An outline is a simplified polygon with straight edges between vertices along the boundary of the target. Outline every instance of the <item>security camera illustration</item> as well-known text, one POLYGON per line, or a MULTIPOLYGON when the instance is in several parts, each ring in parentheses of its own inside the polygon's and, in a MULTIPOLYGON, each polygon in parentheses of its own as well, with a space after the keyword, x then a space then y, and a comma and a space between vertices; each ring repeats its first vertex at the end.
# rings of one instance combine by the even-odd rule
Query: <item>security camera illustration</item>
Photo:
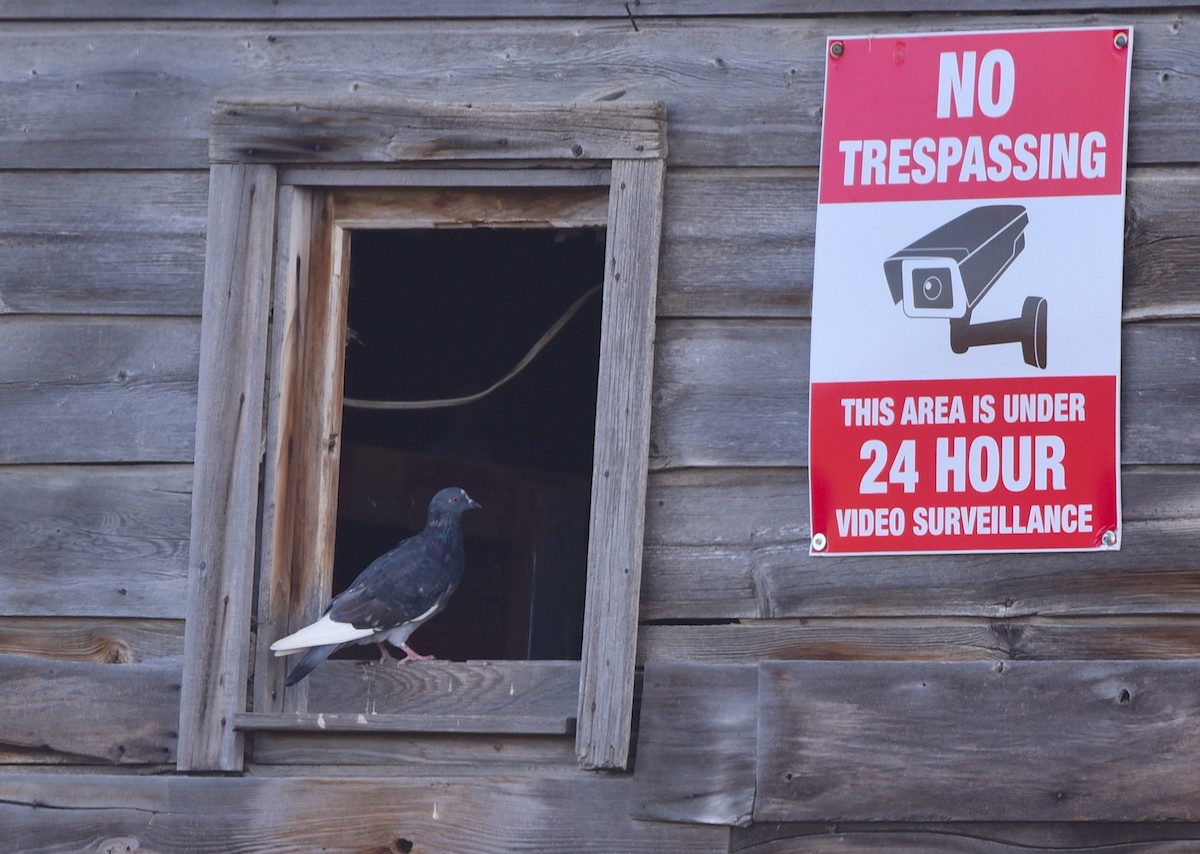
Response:
POLYGON ((894 303, 902 303, 906 316, 914 318, 945 318, 949 320, 951 351, 962 355, 974 346, 1020 342, 1025 363, 1044 370, 1047 365, 1047 299, 1035 296, 1026 297, 1019 317, 995 321, 972 323, 973 310, 1025 247, 1025 229, 1029 222, 1026 209, 1020 205, 991 205, 976 207, 937 228, 885 260, 884 270, 894 303))

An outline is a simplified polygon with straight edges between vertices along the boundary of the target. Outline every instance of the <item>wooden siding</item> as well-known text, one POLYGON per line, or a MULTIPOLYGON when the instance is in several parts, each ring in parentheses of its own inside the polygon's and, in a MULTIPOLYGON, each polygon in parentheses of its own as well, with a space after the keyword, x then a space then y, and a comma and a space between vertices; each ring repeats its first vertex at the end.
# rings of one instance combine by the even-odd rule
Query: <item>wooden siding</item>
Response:
MULTIPOLYGON (((1191 661, 1200 656, 1200 361, 1199 204, 1200 3, 1126 2, 1107 13, 1082 0, 996 0, 974 15, 952 0, 836 2, 657 0, 581 5, 573 0, 419 3, 211 0, 189 4, 16 1, 0 7, 0 111, 0 453, 0 679, 0 763, 94 766, 35 773, 0 769, 0 828, 17 850, 405 850, 675 851, 1025 851, 1031 848, 1184 852, 1200 847, 1200 824, 1186 788, 1197 772, 1191 661), (360 100, 399 96, 445 101, 663 101, 668 137, 637 663, 646 666, 631 775, 579 773, 568 735, 256 731, 245 778, 126 773, 175 767, 179 715, 209 181, 210 110, 219 99, 247 96, 360 100), (808 555, 807 364, 824 36, 837 33, 1105 24, 1135 25, 1124 269, 1122 415, 1124 545, 1115 553, 811 559, 808 555), (904 731, 931 718, 948 734, 922 788, 887 764, 891 755, 927 762, 928 749, 904 731), (1039 734, 1062 743, 1043 764, 1003 747, 1039 734), (797 757, 824 768, 827 789, 795 795, 797 757), (911 679, 937 672, 945 702, 917 707, 911 679), (802 743, 799 721, 811 722, 820 744, 802 743), (866 759, 849 769, 833 747, 866 759), (995 772, 973 775, 980 750, 995 772), (1024 716, 1005 721, 993 708, 1016 708, 1024 716), (899 779, 911 797, 888 798, 899 779), (1098 743, 1108 764, 1089 765, 1098 743)), ((332 670, 322 692, 358 675, 350 665, 332 670)), ((237 738, 226 728, 220 749, 235 755, 237 738)))
POLYGON ((724 854, 728 849, 728 828, 640 822, 628 817, 629 780, 577 774, 567 779, 558 775, 493 778, 482 784, 478 779, 433 776, 410 780, 384 777, 125 777, 119 786, 96 785, 97 778, 66 774, 7 774, 0 778, 0 822, 7 846, 20 851, 175 851, 193 854, 263 854, 280 851, 375 852, 577 852, 581 854, 661 854, 665 851, 685 851, 691 854, 724 854))
POLYGON ((1199 811, 1193 783, 1200 761, 1200 669, 1193 662, 1000 662, 877 662, 859 667, 852 681, 838 664, 827 662, 786 662, 759 666, 758 767, 754 820, 967 820, 1082 821, 1099 819, 1136 821, 1197 820, 1199 811))
MULTIPOLYGON (((826 35, 923 30, 1011 28, 1014 18, 992 15, 883 16, 787 19, 661 19, 635 30, 627 18, 606 20, 330 21, 317 26, 303 22, 172 23, 10 22, 0 34, 0 56, 23 84, 0 91, 0 113, 9 118, 0 130, 0 168, 205 168, 208 163, 208 115, 216 97, 265 93, 284 99, 410 97, 433 101, 573 102, 623 99, 665 102, 669 114, 668 141, 674 166, 817 166, 826 35)), ((1037 17, 1036 26, 1118 23, 1135 25, 1136 39, 1132 85, 1130 155, 1135 164, 1200 162, 1200 140, 1194 132, 1194 104, 1200 101, 1200 78, 1192 38, 1197 12, 1173 10, 1076 15, 1048 14, 1037 17)))

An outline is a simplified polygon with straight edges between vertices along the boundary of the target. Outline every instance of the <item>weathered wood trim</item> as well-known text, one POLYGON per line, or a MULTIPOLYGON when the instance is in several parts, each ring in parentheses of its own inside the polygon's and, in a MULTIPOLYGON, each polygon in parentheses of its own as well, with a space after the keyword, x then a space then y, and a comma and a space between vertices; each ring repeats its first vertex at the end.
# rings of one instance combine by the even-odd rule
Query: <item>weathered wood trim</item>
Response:
POLYGON ((200 350, 199 411, 196 436, 184 674, 179 731, 179 770, 239 769, 242 763, 241 736, 232 728, 232 716, 245 708, 247 655, 258 514, 259 476, 263 438, 263 406, 269 300, 276 211, 276 171, 268 165, 215 165, 211 172, 203 322, 200 350))
POLYGON ((318 712, 299 714, 268 714, 246 713, 234 716, 234 728, 246 731, 360 733, 394 732, 399 733, 425 732, 436 733, 511 734, 537 734, 560 735, 572 732, 573 718, 569 717, 455 714, 438 716, 423 714, 399 714, 391 713, 374 715, 318 712))
MULTIPOLYGON (((627 761, 633 698, 633 676, 643 528, 654 311, 665 164, 665 112, 660 104, 606 104, 434 105, 387 101, 307 105, 223 102, 214 113, 212 159, 323 163, 461 160, 481 156, 473 143, 446 142, 475 121, 523 133, 516 142, 506 136, 499 156, 528 164, 544 158, 612 161, 606 215, 587 209, 568 214, 569 224, 606 223, 608 235, 592 519, 589 566, 591 636, 585 639, 578 702, 589 722, 576 741, 582 763, 590 767, 623 767, 627 761), (569 154, 560 150, 563 134, 568 135, 569 154), (321 141, 311 141, 315 121, 321 141)), ((273 381, 268 405, 275 435, 267 440, 266 455, 273 468, 287 465, 284 448, 312 449, 304 427, 312 406, 297 410, 299 400, 318 400, 318 410, 332 412, 341 403, 334 377, 340 374, 341 336, 337 332, 346 292, 336 281, 349 250, 346 227, 378 220, 380 195, 395 191, 342 190, 318 195, 290 184, 282 192, 278 274, 271 362, 273 381), (273 389, 292 374, 314 384, 306 393, 273 389), (332 212, 344 206, 349 210, 345 224, 332 212), (305 293, 287 293, 306 281, 305 293), (299 442, 285 438, 299 428, 299 442)), ((313 489, 299 484, 295 471, 267 474, 264 551, 275 569, 264 573, 260 590, 260 639, 256 659, 266 677, 255 689, 255 709, 263 713, 306 712, 306 685, 281 702, 278 686, 281 665, 268 659, 261 647, 279 632, 276 624, 302 606, 308 617, 320 604, 329 583, 319 569, 333 540, 323 522, 333 515, 317 507, 304 519, 280 518, 281 507, 299 507, 298 494, 335 495, 337 413, 310 432, 322 447, 322 483, 313 489), (297 554, 295 538, 302 530, 308 544, 297 554), (291 576, 297 564, 309 568, 298 582, 291 576)), ((220 745, 220 767, 234 767, 228 733, 220 745)), ((227 626, 221 638, 226 646, 235 643, 227 626)), ((213 211, 219 210, 216 189, 209 195, 213 211)), ((220 717, 223 728, 240 708, 220 717)), ((564 198, 577 199, 577 188, 564 198)))
POLYGON ((360 230, 382 230, 406 228, 471 227, 565 228, 604 227, 607 221, 609 190, 601 184, 593 188, 561 187, 556 186, 473 188, 466 192, 450 190, 440 186, 336 189, 331 192, 336 223, 340 228, 360 230))
MULTIPOLYGON (((27 655, 0 654, 0 741, 0 751, 16 747, 24 750, 30 760, 39 762, 58 757, 89 763, 124 764, 167 763, 175 759, 175 733, 179 712, 180 659, 162 659, 152 662, 121 664, 49 660, 27 655)), ((6 784, 0 775, 0 791, 6 784)))
POLYGON ((408 161, 450 161, 551 159, 580 161, 665 157, 666 147, 664 109, 659 103, 483 103, 407 102, 395 100, 342 99, 322 101, 221 101, 214 107, 210 122, 210 157, 213 162, 302 163, 402 163, 408 161))
POLYGON ((415 666, 399 665, 389 661, 367 662, 329 661, 305 680, 310 683, 308 712, 376 715, 381 714, 420 714, 434 718, 450 715, 475 716, 495 715, 501 728, 504 716, 563 720, 574 717, 577 706, 580 664, 573 661, 495 661, 477 662, 424 661, 415 666))
POLYGON ((253 710, 265 713, 300 710, 308 686, 303 683, 285 697, 283 684, 287 664, 268 649, 273 640, 316 619, 319 613, 315 595, 306 607, 299 602, 301 592, 291 579, 293 541, 295 537, 295 513, 289 508, 295 497, 289 474, 294 468, 297 450, 290 443, 284 426, 298 407, 294 400, 297 382, 288 380, 297 374, 301 356, 302 329, 300 310, 312 260, 312 233, 316 202, 314 193, 306 189, 289 186, 280 188, 276 230, 276 250, 269 349, 265 452, 263 467, 263 504, 261 516, 257 626, 254 648, 253 710))
POLYGON ((585 164, 586 168, 562 168, 549 161, 533 169, 489 168, 485 165, 465 166, 422 166, 418 168, 397 169, 387 166, 286 166, 280 169, 280 183, 330 188, 355 187, 375 188, 406 187, 440 188, 457 187, 475 189, 490 187, 501 188, 534 187, 555 188, 608 186, 609 182, 608 169, 589 168, 595 164, 585 164))
POLYGON ((410 777, 435 773, 442 775, 464 774, 477 777, 487 774, 522 774, 545 777, 551 774, 573 777, 579 774, 572 735, 498 735, 494 733, 442 733, 420 732, 334 734, 262 730, 254 733, 251 741, 253 767, 272 774, 292 772, 303 775, 308 767, 321 766, 351 769, 355 766, 386 766, 389 775, 410 777))
POLYGON ((997 820, 1019 816, 1026 821, 1196 821, 1200 810, 1193 787, 1200 760, 1200 666, 1193 662, 1070 662, 989 663, 789 662, 760 664, 758 766, 754 821, 898 821, 997 820))
POLYGON ((633 814, 635 818, 658 821, 679 821, 744 827, 750 823, 755 793, 755 756, 757 751, 758 673, 755 666, 682 662, 651 662, 646 666, 643 683, 633 814))
POLYGON ((197 854, 263 854, 285 851, 397 852, 409 847, 416 852, 573 852, 577 854, 662 854, 668 852, 727 854, 729 828, 635 821, 629 816, 630 778, 575 774, 568 776, 347 777, 317 776, 289 777, 125 776, 118 787, 108 778, 85 774, 13 774, 0 781, 0 822, 8 848, 21 851, 102 851, 107 840, 118 850, 185 851, 197 854))
POLYGON ((593 469, 586 600, 579 707, 577 748, 582 766, 597 768, 625 767, 630 737, 647 476, 646 462, 650 436, 650 396, 653 368, 654 312, 662 218, 663 160, 613 162, 598 383, 595 452, 593 469))

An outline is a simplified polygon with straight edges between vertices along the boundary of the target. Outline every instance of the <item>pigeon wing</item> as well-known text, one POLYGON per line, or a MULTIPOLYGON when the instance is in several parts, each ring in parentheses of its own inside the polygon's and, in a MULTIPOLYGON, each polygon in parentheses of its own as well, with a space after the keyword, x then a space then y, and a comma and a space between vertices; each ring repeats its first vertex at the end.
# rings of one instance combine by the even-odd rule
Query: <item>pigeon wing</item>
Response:
POLYGON ((336 622, 348 624, 358 630, 368 629, 377 632, 385 632, 415 620, 428 618, 440 609, 461 580, 463 559, 460 547, 456 550, 436 538, 418 534, 402 543, 373 562, 350 587, 336 598, 329 608, 328 616, 336 622))

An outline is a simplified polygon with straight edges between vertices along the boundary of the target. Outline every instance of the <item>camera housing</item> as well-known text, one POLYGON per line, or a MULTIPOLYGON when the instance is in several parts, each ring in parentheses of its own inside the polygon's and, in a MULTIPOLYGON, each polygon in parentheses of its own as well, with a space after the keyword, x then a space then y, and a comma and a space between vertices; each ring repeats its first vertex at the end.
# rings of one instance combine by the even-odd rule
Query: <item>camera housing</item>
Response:
POLYGON ((1027 296, 1019 317, 976 323, 971 321, 973 309, 1025 248, 1025 230, 1029 221, 1026 209, 1020 205, 985 205, 971 209, 930 232, 884 261, 884 271, 894 304, 902 302, 906 316, 917 318, 949 319, 951 351, 962 355, 972 347, 1020 342, 1025 363, 1041 369, 1047 368, 1048 304, 1043 297, 1027 296))
POLYGON ((884 270, 894 303, 903 303, 905 314, 911 317, 963 318, 988 291, 1024 248, 1028 213, 1021 205, 989 205, 975 208, 942 225, 893 255, 884 262, 884 270))

